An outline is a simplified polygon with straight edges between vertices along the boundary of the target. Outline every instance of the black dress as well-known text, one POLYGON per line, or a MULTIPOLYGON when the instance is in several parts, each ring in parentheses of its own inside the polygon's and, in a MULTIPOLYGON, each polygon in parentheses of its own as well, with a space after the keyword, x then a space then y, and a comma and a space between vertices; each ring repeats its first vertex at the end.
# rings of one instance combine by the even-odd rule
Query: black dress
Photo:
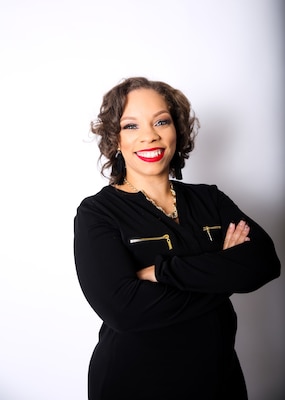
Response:
POLYGON ((91 358, 88 381, 89 400, 121 399, 128 400, 215 400, 247 400, 246 388, 242 372, 234 348, 237 320, 229 297, 233 294, 253 291, 280 275, 280 265, 272 241, 260 226, 243 214, 235 204, 215 186, 203 185, 188 185, 174 181, 180 224, 175 223, 149 202, 142 193, 127 193, 110 186, 105 187, 96 195, 85 199, 79 206, 75 220, 75 259, 79 282, 89 303, 103 321, 99 334, 99 341, 91 358), (230 222, 237 222, 244 217, 249 224, 251 241, 226 250, 222 250, 225 233, 230 222), (137 280, 136 271, 154 264, 158 283, 137 280))

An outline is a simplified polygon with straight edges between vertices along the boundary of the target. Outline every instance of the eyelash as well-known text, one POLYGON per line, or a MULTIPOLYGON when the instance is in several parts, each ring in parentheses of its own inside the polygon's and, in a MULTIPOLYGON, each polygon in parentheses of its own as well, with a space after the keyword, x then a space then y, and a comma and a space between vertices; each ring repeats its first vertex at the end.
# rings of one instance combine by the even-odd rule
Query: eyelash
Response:
POLYGON ((168 125, 171 123, 170 119, 163 119, 165 120, 160 120, 155 123, 155 126, 159 126, 168 125))
POLYGON ((135 124, 128 124, 124 126, 123 125, 123 129, 131 129, 129 130, 133 129, 137 129, 137 125, 135 124))
MULTIPOLYGON (((159 126, 170 125, 171 121, 170 119, 163 119, 165 120, 160 120, 155 123, 154 126, 159 126)), ((123 129, 130 129, 128 130, 136 129, 138 128, 137 124, 128 124, 124 126, 123 125, 123 129)))

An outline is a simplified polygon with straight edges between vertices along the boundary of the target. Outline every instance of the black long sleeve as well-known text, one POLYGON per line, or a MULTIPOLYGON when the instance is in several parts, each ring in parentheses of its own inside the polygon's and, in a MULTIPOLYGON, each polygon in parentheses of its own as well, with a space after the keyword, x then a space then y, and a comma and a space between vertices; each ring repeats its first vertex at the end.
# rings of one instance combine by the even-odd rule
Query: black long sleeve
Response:
POLYGON ((91 306, 107 325, 118 331, 136 331, 160 328, 191 319, 210 311, 226 300, 227 296, 223 295, 218 295, 183 292, 168 285, 137 280, 135 262, 122 240, 122 234, 111 218, 103 214, 102 208, 98 208, 98 204, 91 199, 86 199, 79 208, 75 220, 75 239, 74 243, 75 259, 78 277, 82 290, 91 306))
POLYGON ((240 245, 224 250, 208 253, 193 255, 166 257, 158 256, 156 259, 156 276, 158 281, 167 284, 172 285, 182 290, 186 290, 203 293, 243 293, 253 291, 280 275, 280 262, 276 254, 273 242, 269 236, 260 226, 247 216, 223 193, 219 191, 213 186, 212 191, 216 196, 216 202, 224 235, 230 221, 234 221, 238 223, 240 219, 245 219, 250 226, 250 232, 249 236, 251 240, 240 245))

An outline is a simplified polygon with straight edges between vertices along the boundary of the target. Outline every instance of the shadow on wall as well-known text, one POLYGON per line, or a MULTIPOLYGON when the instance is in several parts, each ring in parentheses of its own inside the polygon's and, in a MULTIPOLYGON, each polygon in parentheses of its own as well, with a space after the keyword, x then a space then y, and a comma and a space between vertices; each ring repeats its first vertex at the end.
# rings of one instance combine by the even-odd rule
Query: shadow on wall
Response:
MULTIPOLYGON (((234 295, 232 300, 238 316, 237 350, 241 361, 247 382, 250 396, 249 398, 253 400, 280 400, 285 399, 285 383, 284 379, 285 363, 285 348, 284 344, 285 330, 285 278, 283 268, 282 268, 280 277, 257 291, 246 295, 234 295)), ((285 259, 284 243, 285 237, 284 222, 284 198, 280 202, 279 207, 271 207, 267 204, 262 204, 261 198, 251 198, 249 204, 249 214, 263 226, 273 239, 282 265, 284 265, 285 259)))
MULTIPOLYGON (((241 128, 231 116, 226 119, 211 115, 207 112, 207 119, 203 115, 200 120, 205 120, 198 136, 196 148, 191 156, 183 175, 185 182, 217 184, 219 188, 231 197, 245 213, 258 222, 273 238, 282 265, 285 261, 285 251, 284 247, 285 235, 284 207, 285 201, 284 191, 280 190, 281 196, 273 190, 270 194, 270 188, 261 186, 260 176, 254 176, 254 171, 247 172, 254 160, 247 158, 252 149, 244 147, 239 132, 242 132, 241 128)), ((232 301, 238 316, 238 329, 236 346, 239 358, 245 375, 250 400, 285 400, 285 384, 284 380, 285 362, 285 348, 284 344, 285 330, 285 276, 281 273, 281 277, 252 293, 246 294, 237 294, 232 296, 232 301)), ((276 181, 272 186, 276 185, 276 181)))
POLYGON ((199 118, 201 122, 201 127, 195 143, 195 149, 190 155, 190 159, 184 172, 184 180, 190 182, 201 183, 213 183, 220 186, 220 181, 224 186, 229 178, 228 170, 232 168, 233 164, 233 154, 238 142, 237 137, 239 128, 238 121, 234 121, 234 118, 228 114, 221 117, 218 112, 210 112, 207 108, 204 113, 200 113, 199 118))

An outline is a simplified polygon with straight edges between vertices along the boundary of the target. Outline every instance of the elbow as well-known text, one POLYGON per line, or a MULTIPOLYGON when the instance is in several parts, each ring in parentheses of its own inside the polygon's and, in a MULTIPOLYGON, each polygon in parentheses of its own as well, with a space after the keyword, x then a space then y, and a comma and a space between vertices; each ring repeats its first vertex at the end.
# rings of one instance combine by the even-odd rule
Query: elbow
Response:
POLYGON ((124 310, 119 307, 118 304, 113 303, 109 303, 106 299, 104 302, 85 296, 87 301, 93 310, 104 323, 113 330, 119 333, 124 333, 134 331, 137 324, 136 322, 136 318, 128 313, 124 310))
POLYGON ((269 280, 273 280, 278 278, 279 276, 280 278, 281 272, 281 264, 278 258, 277 261, 273 268, 272 267, 271 274, 271 279, 269 280))
MULTIPOLYGON (((260 288, 266 284, 279 277, 281 272, 281 264, 279 259, 277 255, 272 241, 270 241, 270 246, 265 244, 262 246, 254 247, 254 252, 252 257, 252 253, 248 254, 248 258, 250 266, 247 270, 244 288, 240 293, 252 292, 260 288)), ((247 249, 250 249, 252 245, 247 247, 247 249)))
POLYGON ((272 262, 269 267, 263 269, 263 272, 261 269, 251 274, 245 279, 245 284, 235 293, 249 293, 257 290, 268 283, 279 277, 281 268, 279 260, 273 266, 272 262))
POLYGON ((111 305, 108 309, 108 313, 104 313, 104 317, 103 315, 102 318, 104 321, 110 328, 119 333, 125 333, 131 330, 131 326, 132 322, 131 317, 129 317, 123 312, 115 306, 111 305))
POLYGON ((87 301, 93 310, 105 324, 115 331, 121 333, 139 331, 143 324, 143 312, 140 312, 140 308, 134 300, 133 297, 135 297, 137 282, 132 282, 128 285, 129 289, 127 291, 124 284, 119 290, 102 289, 102 285, 98 285, 92 279, 92 286, 90 286, 89 281, 79 279, 80 285, 83 293, 87 301))
POLYGON ((107 325, 113 330, 119 333, 127 333, 131 332, 140 331, 141 329, 141 324, 137 317, 121 310, 110 308, 108 314, 104 313, 104 315, 98 312, 97 313, 104 322, 107 325))
POLYGON ((269 256, 264 263, 266 267, 265 266, 264 277, 265 283, 269 282, 279 277, 281 273, 281 264, 279 259, 274 249, 274 253, 269 255, 269 256))

